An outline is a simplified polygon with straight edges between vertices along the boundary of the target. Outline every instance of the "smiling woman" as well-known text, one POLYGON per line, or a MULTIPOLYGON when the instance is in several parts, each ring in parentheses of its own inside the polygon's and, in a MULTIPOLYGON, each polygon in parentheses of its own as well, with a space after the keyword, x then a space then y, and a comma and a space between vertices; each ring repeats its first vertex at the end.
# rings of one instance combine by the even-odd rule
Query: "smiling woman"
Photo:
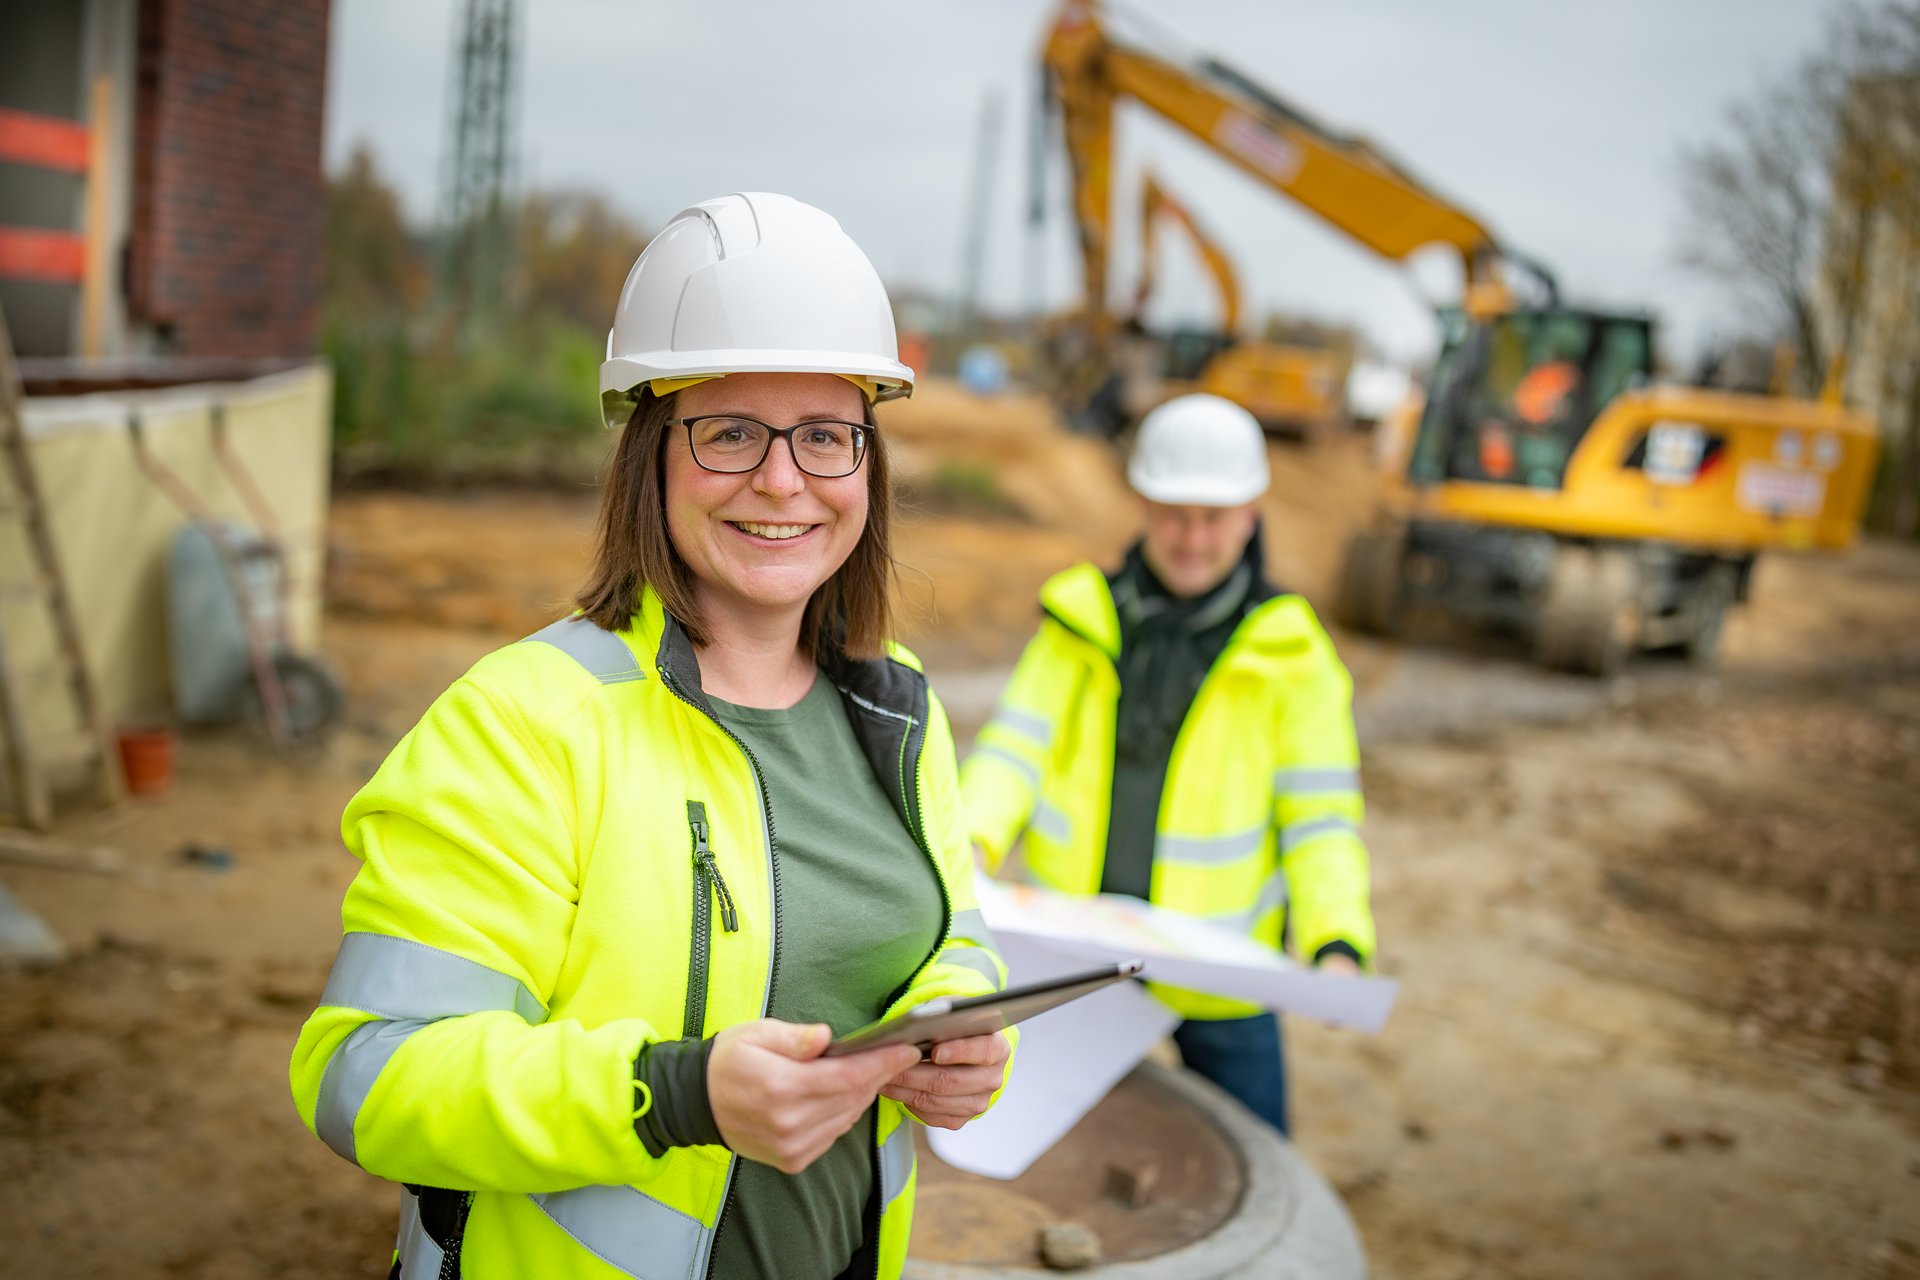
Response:
POLYGON ((840 628, 840 644, 849 657, 878 658, 891 632, 889 589, 893 567, 890 539, 892 503, 887 446, 859 387, 833 375, 758 373, 715 378, 660 397, 643 387, 610 465, 592 573, 577 602, 584 614, 605 629, 618 630, 643 585, 654 590, 697 647, 709 646, 712 609, 750 609, 756 597, 772 606, 779 591, 801 598, 800 649, 816 650, 828 619, 840 628), (853 471, 823 477, 801 427, 830 425, 842 433, 857 427, 866 442, 847 449, 855 454, 853 471), (759 428, 758 461, 742 469, 742 455, 711 445, 759 428), (783 448, 769 422, 794 423, 783 448), (727 506, 698 515, 700 505, 724 501, 727 506), (729 524, 732 537, 720 538, 715 522, 729 524), (749 557, 753 547, 783 554, 749 557))
POLYGON ((949 724, 912 654, 890 643, 887 446, 873 404, 912 391, 878 275, 830 216, 786 197, 752 193, 711 200, 681 212, 639 257, 621 294, 600 379, 606 422, 622 431, 603 494, 595 559, 576 614, 484 659, 435 704, 349 806, 343 826, 364 867, 346 896, 346 936, 328 988, 295 1049, 292 1085, 304 1119, 337 1152, 405 1187, 395 1274, 570 1277, 606 1274, 751 1277, 899 1276, 915 1186, 911 1119, 956 1129, 986 1109, 1003 1083, 1011 1038, 995 1034, 942 1043, 927 1064, 901 1045, 825 1059, 829 1038, 928 999, 999 990, 1006 974, 976 909, 949 724))

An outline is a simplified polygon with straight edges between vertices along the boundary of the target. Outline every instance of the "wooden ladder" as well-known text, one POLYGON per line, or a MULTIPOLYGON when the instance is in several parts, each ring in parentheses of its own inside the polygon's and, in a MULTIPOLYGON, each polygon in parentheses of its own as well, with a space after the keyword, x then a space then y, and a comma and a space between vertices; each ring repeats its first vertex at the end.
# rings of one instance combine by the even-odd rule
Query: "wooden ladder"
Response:
POLYGON ((49 529, 24 430, 21 385, 4 309, 0 309, 0 452, 11 492, 0 500, 0 520, 17 524, 24 532, 28 553, 27 577, 0 582, 0 713, 18 817, 31 827, 42 830, 51 825, 53 810, 49 764, 84 763, 99 801, 110 805, 121 798, 123 785, 114 742, 83 653, 77 619, 49 529), (36 741, 27 719, 28 676, 16 670, 10 656, 8 635, 17 608, 44 609, 54 638, 54 669, 32 674, 57 678, 72 708, 75 729, 69 751, 60 751, 65 742, 36 741))

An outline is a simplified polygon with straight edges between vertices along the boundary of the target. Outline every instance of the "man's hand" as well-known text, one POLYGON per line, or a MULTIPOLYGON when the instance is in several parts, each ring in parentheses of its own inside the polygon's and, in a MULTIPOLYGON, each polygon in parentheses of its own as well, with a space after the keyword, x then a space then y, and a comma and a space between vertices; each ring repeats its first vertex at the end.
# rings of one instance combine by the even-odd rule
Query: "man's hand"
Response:
POLYGON ((1011 1045, 1002 1032, 940 1042, 933 1047, 931 1060, 910 1065, 879 1090, 880 1094, 905 1105, 916 1117, 929 1126, 956 1130, 985 1111, 994 1093, 1002 1086, 1011 1045))
POLYGON ((1313 966, 1320 972, 1338 976, 1359 976, 1362 972, 1358 963, 1351 957, 1341 952, 1335 951, 1324 956, 1313 966))
POLYGON ((879 1090, 919 1059, 913 1046, 892 1045, 835 1058, 820 1057, 832 1037, 825 1024, 795 1024, 765 1019, 731 1026, 717 1034, 707 1065, 708 1098, 714 1119, 727 1146, 738 1154, 792 1175, 813 1162, 871 1106, 879 1090))

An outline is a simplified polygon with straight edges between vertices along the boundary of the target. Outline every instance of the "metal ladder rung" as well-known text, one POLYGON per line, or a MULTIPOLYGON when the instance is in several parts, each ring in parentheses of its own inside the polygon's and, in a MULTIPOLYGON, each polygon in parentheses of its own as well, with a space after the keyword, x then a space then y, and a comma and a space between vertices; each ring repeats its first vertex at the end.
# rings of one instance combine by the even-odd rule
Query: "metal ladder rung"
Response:
POLYGON ((5 618, 0 616, 0 725, 11 767, 15 806, 28 826, 45 828, 52 820, 52 791, 45 770, 50 751, 67 756, 54 769, 64 771, 71 763, 83 764, 96 782, 99 798, 110 803, 122 795, 118 756, 111 743, 98 692, 85 663, 77 615, 62 575, 20 418, 21 386, 4 309, 0 309, 0 462, 10 483, 0 489, 0 513, 25 536, 33 577, 0 584, 0 602, 29 601, 45 611, 54 636, 54 658, 25 673, 10 669, 5 618), (73 714, 71 730, 33 733, 27 721, 27 693, 51 678, 61 688, 73 714), (60 752, 58 747, 76 743, 83 750, 60 752))

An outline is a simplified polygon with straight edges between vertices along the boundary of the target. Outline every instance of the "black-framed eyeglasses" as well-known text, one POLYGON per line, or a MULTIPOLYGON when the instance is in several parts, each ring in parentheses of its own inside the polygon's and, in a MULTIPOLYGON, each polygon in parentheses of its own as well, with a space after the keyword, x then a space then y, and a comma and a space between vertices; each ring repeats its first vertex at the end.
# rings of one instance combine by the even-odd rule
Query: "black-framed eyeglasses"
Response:
POLYGON ((703 415, 676 419, 686 430, 695 462, 706 471, 731 474, 752 472, 765 460, 776 437, 785 438, 798 469, 817 478, 841 478, 857 471, 864 457, 872 430, 864 424, 828 419, 809 420, 781 429, 740 415, 703 415))

